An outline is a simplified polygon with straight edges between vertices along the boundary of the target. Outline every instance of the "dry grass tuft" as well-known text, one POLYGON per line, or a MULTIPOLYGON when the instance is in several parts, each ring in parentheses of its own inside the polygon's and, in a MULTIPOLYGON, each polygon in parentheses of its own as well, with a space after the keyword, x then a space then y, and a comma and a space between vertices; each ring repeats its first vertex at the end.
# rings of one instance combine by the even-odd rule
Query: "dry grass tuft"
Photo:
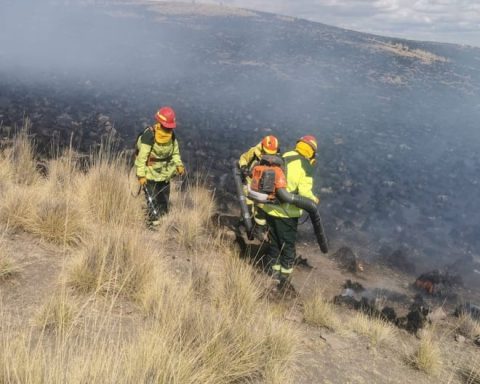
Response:
POLYGON ((305 322, 311 325, 325 327, 334 330, 338 328, 339 324, 339 320, 336 314, 334 305, 330 302, 326 300, 322 291, 319 287, 315 287, 312 294, 303 301, 305 322))
POLYGON ((42 365, 42 361, 43 355, 31 353, 30 344, 31 342, 29 334, 23 334, 13 337, 13 331, 10 330, 6 335, 9 337, 0 338, 0 383, 19 383, 40 384, 46 382, 44 379, 44 373, 42 365))
POLYGON ((114 225, 124 225, 139 228, 143 223, 144 217, 142 207, 142 199, 133 197, 130 191, 127 176, 126 163, 120 158, 114 158, 110 160, 105 159, 97 161, 78 182, 81 204, 94 220, 105 224, 114 225))
POLYGON ((461 368, 459 372, 465 384, 480 384, 480 364, 478 360, 474 362, 472 362, 472 365, 461 368))
POLYGON ((106 229, 100 229, 91 237, 89 242, 80 248, 70 267, 67 279, 69 285, 83 292, 93 292, 119 294, 135 299, 139 299, 141 294, 155 277, 155 264, 153 259, 158 256, 158 251, 152 249, 144 243, 140 232, 122 227, 110 227, 106 229))
POLYGON ((56 244, 76 245, 80 243, 84 238, 87 232, 87 225, 86 218, 83 212, 79 209, 77 204, 66 196, 51 196, 44 194, 40 199, 26 221, 24 228, 29 232, 43 239, 56 244))
POLYGON ((9 156, 3 150, 0 154, 0 198, 4 195, 13 182, 14 178, 14 170, 9 156))
POLYGON ((58 194, 45 186, 39 184, 36 186, 22 186, 14 185, 6 192, 4 197, 0 203, 0 216, 3 223, 10 230, 23 230, 33 234, 45 240, 58 244, 66 244, 73 245, 79 243, 87 232, 87 225, 85 215, 78 207, 74 199, 70 199, 67 194, 58 194))
POLYGON ((360 312, 357 312, 350 322, 349 327, 355 332, 361 335, 368 337, 372 346, 378 346, 378 345, 391 343, 395 340, 397 333, 393 325, 380 318, 372 317, 360 312))
POLYGON ((250 265, 239 259, 238 255, 233 255, 229 253, 225 253, 222 269, 222 276, 220 279, 220 285, 216 288, 217 299, 222 309, 226 312, 230 313, 234 316, 240 318, 247 318, 252 315, 259 304, 259 301, 262 291, 259 280, 255 277, 255 273, 250 265))
POLYGON ((73 324, 79 310, 77 303, 63 291, 62 293, 56 294, 46 303, 40 311, 36 320, 37 325, 45 330, 58 332, 64 334, 73 324))
POLYGON ((173 287, 165 282, 155 305, 155 326, 151 329, 147 329, 138 342, 130 346, 128 356, 132 369, 127 376, 126 382, 145 382, 150 377, 152 382, 207 383, 226 383, 259 381, 273 383, 289 383, 297 355, 299 335, 283 322, 275 320, 263 312, 246 315, 249 309, 238 307, 239 314, 235 314, 223 305, 216 309, 193 294, 191 287, 173 287))
POLYGON ((296 365, 299 355, 301 335, 298 330, 291 325, 285 322, 276 320, 271 317, 268 320, 269 327, 266 336, 266 345, 268 349, 265 362, 265 383, 275 384, 295 382, 296 374, 296 365))
POLYGON ((8 255, 7 251, 1 242, 0 245, 0 282, 7 280, 13 277, 21 271, 21 267, 14 262, 8 255))
POLYGON ((209 228, 210 220, 215 211, 215 203, 213 199, 213 194, 205 187, 201 185, 201 182, 197 182, 197 184, 189 188, 188 193, 180 193, 178 190, 172 189, 172 209, 163 222, 160 232, 174 233, 177 241, 188 249, 198 249, 199 243, 209 228))
POLYGON ((7 228, 11 230, 25 230, 31 215, 35 208, 35 205, 38 198, 38 191, 33 188, 22 186, 18 186, 14 185, 9 188, 4 195, 3 199, 0 202, 0 219, 7 228))
POLYGON ((435 339, 434 329, 425 329, 422 333, 420 342, 417 349, 411 358, 412 362, 416 368, 430 375, 437 374, 441 366, 441 351, 439 345, 435 339))
POLYGON ((458 318, 456 323, 457 331, 462 335, 468 338, 472 339, 475 337, 480 335, 480 323, 467 314, 461 314, 458 318))
POLYGON ((7 150, 5 152, 13 168, 13 181, 16 183, 26 185, 33 185, 40 179, 40 175, 36 171, 35 148, 31 140, 29 139, 28 134, 31 126, 30 121, 26 119, 23 126, 15 136, 13 142, 13 146, 7 150))
POLYGON ((46 179, 51 188, 51 192, 57 191, 61 191, 61 193, 70 192, 77 192, 77 181, 81 174, 79 170, 77 162, 78 156, 72 149, 68 149, 57 157, 49 160, 47 164, 47 174, 46 179))

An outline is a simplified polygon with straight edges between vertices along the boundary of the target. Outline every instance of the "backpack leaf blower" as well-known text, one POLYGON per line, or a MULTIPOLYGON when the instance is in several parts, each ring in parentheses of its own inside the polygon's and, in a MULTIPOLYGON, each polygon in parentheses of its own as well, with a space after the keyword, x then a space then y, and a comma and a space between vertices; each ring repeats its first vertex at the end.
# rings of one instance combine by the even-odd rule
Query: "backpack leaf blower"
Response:
MULTIPOLYGON (((252 182, 247 186, 248 198, 260 204, 272 204, 287 203, 292 204, 304 210, 308 213, 311 220, 318 245, 323 253, 328 253, 328 243, 318 209, 315 202, 305 197, 291 193, 286 190, 287 182, 282 168, 283 160, 277 156, 263 156, 260 164, 255 166, 252 171, 252 182)), ((253 230, 252 218, 248 209, 242 181, 242 174, 236 161, 233 171, 237 195, 240 205, 243 219, 249 239, 253 238, 252 234, 253 230)))

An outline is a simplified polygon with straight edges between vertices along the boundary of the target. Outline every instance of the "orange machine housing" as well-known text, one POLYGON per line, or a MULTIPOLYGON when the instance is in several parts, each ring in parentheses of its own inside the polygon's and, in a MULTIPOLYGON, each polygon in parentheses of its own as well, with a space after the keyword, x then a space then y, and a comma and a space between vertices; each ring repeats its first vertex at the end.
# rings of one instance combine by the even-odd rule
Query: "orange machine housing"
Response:
POLYGON ((275 200, 276 198, 275 194, 278 189, 282 188, 286 188, 287 184, 285 175, 283 170, 280 166, 274 165, 258 165, 253 168, 252 172, 251 189, 257 192, 263 193, 267 194, 269 200, 275 200))

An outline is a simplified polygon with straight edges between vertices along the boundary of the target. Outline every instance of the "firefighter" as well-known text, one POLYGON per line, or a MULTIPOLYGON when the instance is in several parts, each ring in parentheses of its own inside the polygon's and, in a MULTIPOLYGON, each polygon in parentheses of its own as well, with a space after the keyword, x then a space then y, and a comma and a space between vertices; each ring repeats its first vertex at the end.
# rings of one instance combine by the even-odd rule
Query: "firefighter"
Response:
POLYGON ((175 137, 174 130, 176 127, 176 119, 174 110, 170 107, 166 106, 161 108, 156 112, 155 117, 156 122, 151 126, 147 127, 137 140, 137 147, 138 153, 135 160, 136 174, 139 183, 144 190, 147 201, 147 210, 149 226, 156 226, 160 224, 159 218, 167 213, 169 209, 170 181, 175 175, 183 175, 186 171, 181 159, 178 142, 175 137), (148 202, 149 195, 153 199, 152 203, 148 202))
MULTIPOLYGON (((296 250, 295 246, 297 234, 298 220, 302 214, 302 210, 292 204, 283 203, 281 204, 266 204, 261 208, 266 214, 266 220, 268 227, 268 232, 269 242, 267 250, 267 258, 271 267, 270 271, 278 282, 280 287, 285 286, 285 283, 289 281, 293 268, 296 255, 296 250)), ((319 199, 313 194, 313 167, 315 160, 317 149, 317 142, 315 137, 308 135, 300 138, 297 142, 294 150, 287 152, 282 156, 284 163, 287 185, 287 191, 311 199, 318 205, 319 199)))
MULTIPOLYGON (((276 155, 279 151, 279 143, 277 138, 271 134, 263 138, 256 146, 252 147, 246 152, 241 155, 238 163, 241 170, 244 181, 247 185, 251 182, 250 177, 251 171, 256 164, 258 164, 263 154, 276 155)), ((248 199, 246 201, 255 222, 254 234, 259 240, 263 240, 266 232, 266 217, 265 212, 258 208, 261 206, 256 206, 252 200, 248 199)))

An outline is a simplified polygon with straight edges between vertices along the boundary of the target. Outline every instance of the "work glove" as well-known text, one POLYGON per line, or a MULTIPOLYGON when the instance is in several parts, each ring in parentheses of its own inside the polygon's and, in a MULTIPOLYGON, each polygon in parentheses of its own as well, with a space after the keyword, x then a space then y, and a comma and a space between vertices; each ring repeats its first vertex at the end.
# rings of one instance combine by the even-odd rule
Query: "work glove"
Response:
POLYGON ((180 175, 184 175, 185 173, 185 167, 182 165, 178 165, 176 168, 177 174, 180 175))
POLYGON ((147 182, 147 181, 146 177, 138 177, 138 181, 141 186, 144 186, 147 182))
POLYGON ((315 195, 313 201, 316 202, 314 203, 318 205, 320 203, 320 199, 316 196, 315 195))

